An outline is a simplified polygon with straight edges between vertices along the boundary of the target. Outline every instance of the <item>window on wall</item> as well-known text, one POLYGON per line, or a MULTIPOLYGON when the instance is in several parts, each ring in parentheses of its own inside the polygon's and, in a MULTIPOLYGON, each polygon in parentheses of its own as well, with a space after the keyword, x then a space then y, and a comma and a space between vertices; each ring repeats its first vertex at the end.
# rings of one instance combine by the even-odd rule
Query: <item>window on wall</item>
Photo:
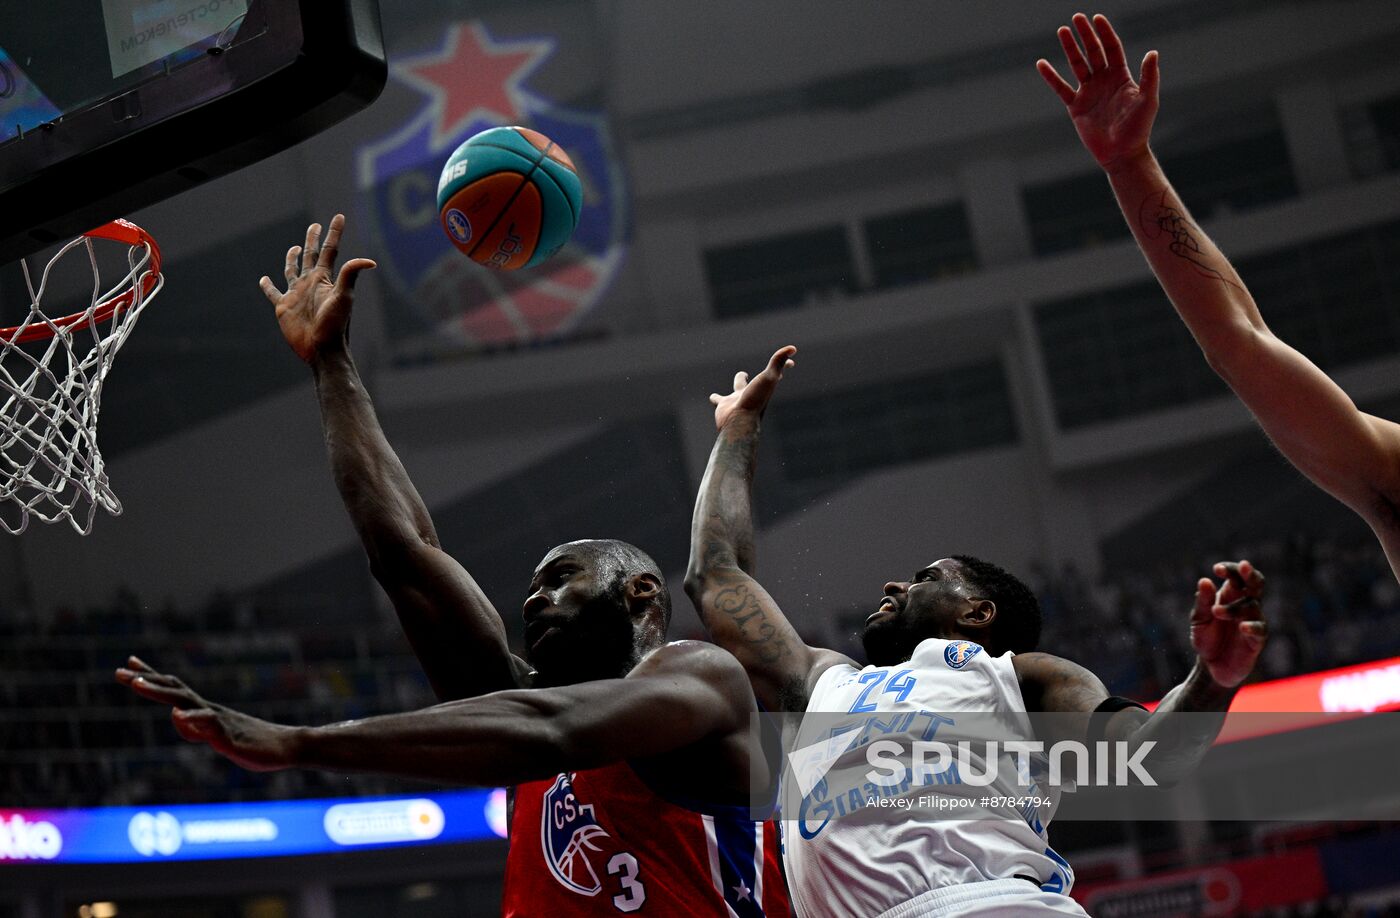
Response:
POLYGON ((1400 222, 1390 222, 1243 261, 1237 266, 1272 330, 1326 370, 1400 353, 1400 222))
POLYGON ((1274 117, 1270 122, 1258 123, 1241 136, 1221 140, 1218 132, 1209 146, 1173 153, 1169 145, 1161 157, 1164 170, 1195 217, 1202 220, 1265 205, 1297 196, 1298 191, 1283 130, 1274 117))
POLYGON ((872 268, 874 287, 883 288, 923 282, 976 270, 978 263, 965 207, 960 201, 955 203, 917 209, 876 217, 865 221, 863 228, 872 268))
POLYGON ((1023 203, 1032 238, 1032 247, 1037 255, 1049 255, 1065 251, 1096 246, 1104 243, 1130 238, 1130 234, 1107 181, 1100 172, 1092 172, 1068 178, 1026 187, 1023 191, 1023 203))
MULTIPOLYGON (((1035 318, 1059 426, 1067 430, 1194 402, 1226 393, 1157 284, 1150 282, 1036 305, 1035 318)), ((1236 265, 1272 330, 1323 368, 1332 369, 1400 352, 1400 222, 1392 222, 1242 260, 1236 265)))
POLYGON ((1400 168, 1400 92, 1359 105, 1345 108, 1339 114, 1353 172, 1359 177, 1370 177, 1400 168))
MULTIPOLYGON (((1195 217, 1200 221, 1298 196, 1298 190, 1285 139, 1276 111, 1271 107, 1241 112, 1217 113, 1189 124, 1177 125, 1162 142, 1158 151, 1164 170, 1195 217)), ((1028 186, 1022 192, 1034 250, 1039 255, 1048 255, 1130 238, 1130 233, 1105 177, 1098 170, 1070 177, 1028 186)))
POLYGON ((785 403, 782 412, 774 417, 786 478, 799 481, 844 478, 871 470, 1012 443, 1018 438, 1007 382, 1000 360, 991 361, 918 376, 881 382, 785 403))
POLYGON ((1150 282, 1039 304, 1035 310, 1036 323, 1059 426, 1064 430, 1116 419, 1225 392, 1224 388, 1206 364, 1195 344, 1156 282, 1150 282))
POLYGON ((724 319, 799 306, 807 302, 855 291, 859 284, 845 227, 837 225, 707 250, 703 255, 716 317, 724 319))

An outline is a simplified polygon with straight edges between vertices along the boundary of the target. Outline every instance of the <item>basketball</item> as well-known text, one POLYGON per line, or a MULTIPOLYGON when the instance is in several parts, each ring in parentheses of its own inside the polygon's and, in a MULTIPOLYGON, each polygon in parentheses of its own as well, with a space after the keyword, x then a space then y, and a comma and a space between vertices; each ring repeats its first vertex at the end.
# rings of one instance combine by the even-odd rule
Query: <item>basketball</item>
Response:
POLYGON ((474 261, 495 269, 512 270, 540 264, 563 246, 577 226, 582 207, 582 186, 572 162, 564 151, 541 133, 522 127, 498 127, 478 133, 461 144, 446 161, 438 186, 437 198, 442 226, 452 243, 474 261))

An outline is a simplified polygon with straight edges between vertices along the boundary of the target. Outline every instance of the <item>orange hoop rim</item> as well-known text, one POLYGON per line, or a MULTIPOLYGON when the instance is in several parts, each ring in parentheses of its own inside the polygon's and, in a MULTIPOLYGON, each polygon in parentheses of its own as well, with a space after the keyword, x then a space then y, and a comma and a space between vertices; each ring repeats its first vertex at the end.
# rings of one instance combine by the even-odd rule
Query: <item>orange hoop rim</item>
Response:
POLYGON ((98 303, 95 309, 87 309, 62 317, 31 325, 18 335, 23 324, 0 329, 0 340, 12 344, 51 339, 57 331, 81 324, 105 322, 119 315, 136 301, 139 286, 142 300, 160 283, 161 254, 158 244, 148 232, 130 221, 120 218, 85 232, 81 236, 125 243, 130 246, 144 246, 150 251, 149 261, 135 285, 110 299, 98 303))

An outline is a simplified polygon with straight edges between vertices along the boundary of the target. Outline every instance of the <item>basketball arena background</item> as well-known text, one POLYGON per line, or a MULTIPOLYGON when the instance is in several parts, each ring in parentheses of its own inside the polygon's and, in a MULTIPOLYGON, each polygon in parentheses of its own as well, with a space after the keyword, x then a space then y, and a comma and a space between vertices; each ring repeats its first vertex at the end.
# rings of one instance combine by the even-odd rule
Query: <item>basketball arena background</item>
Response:
MULTIPOLYGON (((504 857, 501 795, 307 773, 253 776, 177 739, 162 708, 131 699, 109 674, 130 652, 197 679, 204 694, 283 721, 313 723, 425 705, 433 699, 376 585, 329 477, 309 373, 284 344, 258 285, 312 221, 348 213, 346 253, 380 261, 358 288, 354 344, 388 434, 432 510, 442 540, 507 612, 545 549, 567 539, 607 535, 645 546, 680 586, 693 497, 715 434, 706 396, 786 342, 802 353, 770 417, 757 485, 762 579, 811 642, 859 653, 856 634, 885 580, 955 551, 996 559, 1030 578, 1046 606, 1046 646, 1094 669, 1116 693, 1153 700, 1188 669, 1184 616, 1195 579, 1216 559, 1250 557, 1269 575, 1272 636, 1257 679, 1296 677, 1297 703, 1369 710, 1400 706, 1400 590, 1366 527, 1280 460, 1208 367, 1148 271, 1102 178, 1032 65, 1059 52, 1053 33, 1077 8, 1050 2, 523 0, 397 0, 381 4, 392 76, 371 108, 288 152, 132 216, 162 243, 168 285, 121 356, 104 394, 101 438, 125 512, 81 539, 65 526, 37 527, 0 543, 0 917, 354 918, 495 915, 504 857), (530 124, 560 141, 581 169, 588 203, 575 248, 528 276, 487 275, 449 248, 431 198, 442 159, 461 139, 491 124, 530 124), (340 825, 330 844, 305 828, 340 825)), ((1235 262, 1275 331, 1329 371, 1367 411, 1400 418, 1400 6, 1386 0, 1102 0, 1134 58, 1160 48, 1165 89, 1154 145, 1188 205, 1235 262)), ((1376 823, 1058 823, 1050 830, 1096 914, 1378 914, 1400 902, 1400 827, 1376 823)), ((682 599, 672 636, 702 633, 682 599)), ((17 265, 0 287, 13 306, 17 265)))

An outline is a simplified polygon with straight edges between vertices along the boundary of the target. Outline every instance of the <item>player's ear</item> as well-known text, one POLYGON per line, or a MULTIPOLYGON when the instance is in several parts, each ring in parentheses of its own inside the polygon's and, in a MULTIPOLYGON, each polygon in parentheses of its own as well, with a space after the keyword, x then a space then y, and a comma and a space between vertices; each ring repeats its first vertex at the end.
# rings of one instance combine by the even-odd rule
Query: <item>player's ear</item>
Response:
POLYGON ((644 605, 654 601, 659 597, 662 591, 662 585, 659 577, 650 573, 638 573, 633 575, 628 579, 625 589, 625 594, 629 605, 644 605))
POLYGON ((972 605, 962 617, 963 624, 978 627, 988 627, 995 618, 997 610, 994 602, 986 599, 974 600, 972 605))

